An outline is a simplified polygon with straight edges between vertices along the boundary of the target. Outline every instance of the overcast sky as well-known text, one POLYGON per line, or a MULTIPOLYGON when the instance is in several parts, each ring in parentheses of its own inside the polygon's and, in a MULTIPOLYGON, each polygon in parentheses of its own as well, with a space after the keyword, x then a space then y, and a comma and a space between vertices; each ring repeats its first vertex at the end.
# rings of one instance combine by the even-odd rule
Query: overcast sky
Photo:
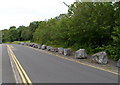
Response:
POLYGON ((30 22, 37 21, 39 21, 47 19, 53 18, 59 15, 60 14, 67 13, 68 7, 63 4, 63 1, 67 3, 68 5, 72 4, 75 0, 0 0, 0 30, 3 29, 7 29, 11 26, 15 26, 17 27, 22 25, 27 26, 28 26, 30 22))

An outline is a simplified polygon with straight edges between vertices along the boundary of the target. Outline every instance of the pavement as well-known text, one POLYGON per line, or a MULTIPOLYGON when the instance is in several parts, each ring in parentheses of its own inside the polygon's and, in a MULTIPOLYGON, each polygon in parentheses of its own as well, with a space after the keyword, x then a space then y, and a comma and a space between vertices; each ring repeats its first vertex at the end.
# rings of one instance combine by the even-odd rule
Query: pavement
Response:
MULTIPOLYGON (((18 65, 20 68, 21 70, 22 68, 24 69, 20 71, 24 74, 28 77, 23 76, 26 78, 30 79, 32 83, 118 83, 118 75, 105 71, 98 69, 94 68, 71 61, 58 57, 57 56, 46 53, 40 50, 35 50, 31 48, 24 46, 20 45, 16 45, 12 44, 13 45, 9 45, 9 46, 11 50, 11 57, 12 55, 14 60, 15 58, 15 62, 19 62, 18 65), (24 72, 25 70, 25 74, 24 72)), ((10 82, 14 83, 15 81, 14 75, 11 67, 10 62, 9 56, 7 50, 7 45, 4 44, 2 47, 2 62, 3 60, 2 66, 3 64, 2 71, 3 77, 3 82, 10 82)))

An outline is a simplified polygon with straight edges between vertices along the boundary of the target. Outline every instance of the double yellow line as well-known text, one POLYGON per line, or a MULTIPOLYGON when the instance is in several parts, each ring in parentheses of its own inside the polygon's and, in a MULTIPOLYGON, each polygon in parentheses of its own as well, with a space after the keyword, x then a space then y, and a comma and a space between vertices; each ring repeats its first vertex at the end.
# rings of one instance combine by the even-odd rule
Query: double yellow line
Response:
POLYGON ((32 83, 30 79, 21 65, 17 58, 14 54, 12 50, 10 45, 7 45, 7 47, 12 58, 12 60, 13 60, 18 71, 23 83, 26 85, 29 85, 27 84, 32 85, 32 83))

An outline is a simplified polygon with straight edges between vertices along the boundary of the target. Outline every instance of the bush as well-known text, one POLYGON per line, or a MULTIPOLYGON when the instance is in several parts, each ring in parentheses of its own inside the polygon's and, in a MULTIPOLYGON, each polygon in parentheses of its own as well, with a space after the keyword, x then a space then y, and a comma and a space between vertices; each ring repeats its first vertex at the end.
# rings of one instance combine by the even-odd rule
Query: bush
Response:
POLYGON ((120 56, 120 52, 117 50, 120 50, 118 47, 112 45, 108 45, 106 46, 98 47, 94 49, 93 48, 93 53, 100 52, 101 51, 105 51, 108 55, 109 58, 115 60, 116 61, 120 58, 119 54, 120 56))

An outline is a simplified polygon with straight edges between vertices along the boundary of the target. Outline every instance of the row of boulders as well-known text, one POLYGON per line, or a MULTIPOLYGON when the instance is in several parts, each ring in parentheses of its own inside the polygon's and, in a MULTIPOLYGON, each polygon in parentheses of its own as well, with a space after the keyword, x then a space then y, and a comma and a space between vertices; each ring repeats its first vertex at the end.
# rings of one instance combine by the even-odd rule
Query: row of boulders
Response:
MULTIPOLYGON (((33 43, 25 43, 23 42, 18 44, 23 45, 30 46, 31 47, 40 49, 49 51, 54 52, 59 52, 57 53, 61 54, 65 56, 69 56, 74 54, 75 58, 80 59, 85 59, 90 58, 92 62, 95 62, 101 64, 107 64, 108 63, 108 59, 107 54, 106 52, 99 52, 89 57, 85 49, 79 49, 78 51, 74 52, 69 48, 61 48, 63 47, 58 48, 54 48, 50 46, 44 45, 33 43)), ((120 58, 118 62, 117 61, 117 66, 120 67, 120 58)))

